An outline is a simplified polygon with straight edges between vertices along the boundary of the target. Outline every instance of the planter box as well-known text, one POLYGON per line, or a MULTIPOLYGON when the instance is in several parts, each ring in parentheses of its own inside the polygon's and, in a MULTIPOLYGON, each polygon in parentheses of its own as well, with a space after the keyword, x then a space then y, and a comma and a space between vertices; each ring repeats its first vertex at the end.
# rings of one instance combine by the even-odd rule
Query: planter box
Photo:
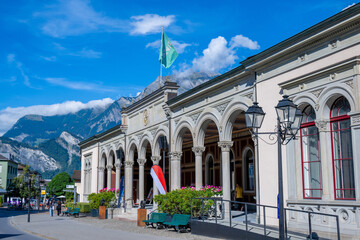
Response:
POLYGON ((99 210, 97 209, 91 209, 91 213, 90 211, 91 215, 91 217, 98 217, 99 215, 99 210))

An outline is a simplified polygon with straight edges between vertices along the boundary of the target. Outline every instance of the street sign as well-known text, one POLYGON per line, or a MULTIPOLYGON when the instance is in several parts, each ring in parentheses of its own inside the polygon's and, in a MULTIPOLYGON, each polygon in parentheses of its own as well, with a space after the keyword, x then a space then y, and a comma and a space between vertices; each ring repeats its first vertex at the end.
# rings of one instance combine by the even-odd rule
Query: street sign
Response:
POLYGON ((70 188, 72 189, 76 186, 72 185, 66 185, 66 188, 70 188))
POLYGON ((46 190, 41 190, 41 195, 45 195, 46 194, 46 190))

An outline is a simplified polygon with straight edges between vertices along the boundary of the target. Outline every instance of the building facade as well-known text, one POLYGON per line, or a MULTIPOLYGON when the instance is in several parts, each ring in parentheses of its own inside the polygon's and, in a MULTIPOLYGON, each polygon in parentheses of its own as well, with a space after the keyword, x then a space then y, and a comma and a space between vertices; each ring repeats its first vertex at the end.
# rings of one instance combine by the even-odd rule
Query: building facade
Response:
POLYGON ((7 189, 10 184, 12 184, 14 178, 17 177, 17 171, 18 163, 13 160, 13 156, 12 156, 8 153, 0 153, 0 187, 5 190, 7 189))
MULTIPOLYGON (((273 132, 276 125, 276 113, 274 108, 283 95, 288 95, 303 112, 303 123, 296 139, 282 147, 285 206, 288 208, 339 215, 342 231, 355 236, 360 234, 360 153, 357 146, 360 141, 360 5, 357 4, 242 62, 240 66, 178 96, 175 83, 168 82, 158 90, 122 110, 122 124, 81 142, 81 181, 83 185, 80 201, 87 201, 87 196, 105 187, 118 188, 121 176, 125 174, 125 197, 127 209, 144 199, 151 191, 158 194, 149 173, 152 164, 158 164, 162 167, 165 160, 165 177, 170 190, 192 185, 198 189, 205 185, 222 185, 224 199, 231 199, 236 183, 243 187, 245 201, 277 206, 278 181, 277 148, 272 139, 252 137, 245 125, 244 113, 256 100, 266 113, 260 132, 273 132), (168 144, 167 149, 161 149, 158 140, 162 135, 166 137, 168 144), (163 150, 166 156, 163 160, 163 150)), ((316 228, 328 231, 336 231, 334 219, 314 216, 316 228)), ((308 220, 303 216, 294 212, 287 217, 289 226, 300 227, 308 220)), ((277 224, 276 212, 266 216, 266 222, 277 224)), ((262 213, 258 212, 259 220, 263 221, 262 213)))

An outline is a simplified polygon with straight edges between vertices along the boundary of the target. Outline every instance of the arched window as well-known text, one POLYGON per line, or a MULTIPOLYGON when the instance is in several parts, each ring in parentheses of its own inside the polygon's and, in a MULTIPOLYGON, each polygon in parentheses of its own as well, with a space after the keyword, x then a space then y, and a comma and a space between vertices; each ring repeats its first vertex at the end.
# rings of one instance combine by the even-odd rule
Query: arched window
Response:
POLYGON ((335 195, 335 199, 348 200, 355 200, 355 193, 354 170, 353 165, 352 142, 351 138, 350 117, 346 114, 351 111, 349 103, 344 97, 339 97, 334 103, 331 109, 330 115, 331 129, 331 135, 333 167, 334 187, 335 195))
POLYGON ((303 111, 303 121, 301 125, 301 129, 300 133, 301 143, 302 170, 303 184, 303 198, 309 199, 321 199, 322 195, 321 172, 321 162, 319 144, 319 133, 314 121, 316 117, 314 109, 309 105, 303 111))
POLYGON ((254 157, 253 152, 251 149, 247 149, 245 154, 244 155, 244 161, 245 181, 245 190, 248 191, 254 191, 255 189, 255 176, 254 172, 255 170, 254 161, 254 157))

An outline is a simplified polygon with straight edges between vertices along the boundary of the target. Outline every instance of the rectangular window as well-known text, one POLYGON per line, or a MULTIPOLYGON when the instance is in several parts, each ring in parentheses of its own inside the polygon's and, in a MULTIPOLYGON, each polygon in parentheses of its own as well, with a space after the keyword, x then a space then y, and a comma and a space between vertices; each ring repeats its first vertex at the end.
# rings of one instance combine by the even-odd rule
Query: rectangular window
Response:
POLYGON ((332 129, 331 130, 332 135, 333 155, 333 168, 334 172, 335 192, 335 199, 350 200, 355 200, 355 189, 354 172, 353 165, 352 146, 351 135, 350 122, 349 118, 344 120, 335 121, 331 123, 332 129))
POLYGON ((321 199, 322 197, 321 169, 321 164, 319 144, 319 136, 318 129, 313 122, 301 128, 301 145, 303 182, 303 197, 307 199, 321 199))

